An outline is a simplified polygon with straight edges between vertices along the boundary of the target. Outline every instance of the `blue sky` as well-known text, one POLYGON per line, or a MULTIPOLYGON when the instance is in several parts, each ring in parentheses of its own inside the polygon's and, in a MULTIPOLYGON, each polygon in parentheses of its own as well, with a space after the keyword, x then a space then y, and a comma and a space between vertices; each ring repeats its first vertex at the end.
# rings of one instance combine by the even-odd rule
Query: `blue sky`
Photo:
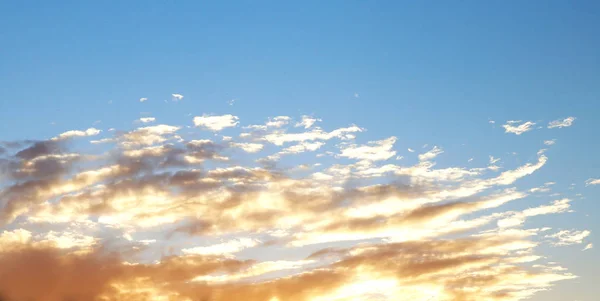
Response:
MULTIPOLYGON (((30 1, 0 3, 0 142, 50 138, 69 130, 101 129, 101 137, 110 137, 109 127, 126 132, 143 125, 132 120, 153 116, 162 124, 182 126, 181 131, 190 137, 216 139, 216 132, 195 132, 193 116, 239 116, 239 124, 217 134, 236 136, 247 125, 263 123, 274 116, 290 116, 296 123, 304 115, 322 119, 320 126, 327 132, 355 124, 365 130, 352 141, 358 146, 396 136, 394 147, 404 166, 419 164, 418 155, 438 145, 445 153, 436 158, 435 168, 455 167, 474 168, 488 165, 490 155, 500 159, 500 172, 538 161, 537 151, 545 148, 548 161, 543 168, 513 184, 516 189, 525 191, 555 181, 551 191, 542 196, 531 195, 517 203, 507 205, 508 210, 521 210, 551 202, 553 192, 570 199, 573 213, 530 220, 524 226, 593 231, 585 243, 595 243, 600 185, 585 185, 586 180, 600 178, 600 161, 597 157, 600 103, 600 3, 593 1, 546 1, 542 2, 470 1, 457 2, 425 1, 411 3, 399 1, 324 1, 281 2, 277 1, 232 1, 223 3, 115 1, 69 1, 57 2, 30 1), (509 120, 537 123, 531 130, 519 135, 504 132, 509 120), (572 126, 548 129, 548 122, 575 116, 572 126), (555 139, 555 145, 544 145, 544 141, 555 139), (174 102, 172 94, 185 96, 174 102)), ((581 253, 582 245, 561 247, 546 245, 539 250, 581 278, 558 282, 550 292, 537 293, 531 300, 590 300, 600 292, 594 285, 600 259, 595 248, 581 253)), ((315 155, 301 154, 293 158, 283 158, 281 163, 316 162, 315 155)), ((75 144, 82 151, 101 152, 111 148, 83 142, 75 144)), ((340 151, 337 142, 323 147, 321 151, 340 151)), ((238 159, 249 163, 256 158, 249 156, 238 159)), ((326 156, 323 165, 338 162, 326 156)), ((353 158, 337 158, 348 163, 353 158)))

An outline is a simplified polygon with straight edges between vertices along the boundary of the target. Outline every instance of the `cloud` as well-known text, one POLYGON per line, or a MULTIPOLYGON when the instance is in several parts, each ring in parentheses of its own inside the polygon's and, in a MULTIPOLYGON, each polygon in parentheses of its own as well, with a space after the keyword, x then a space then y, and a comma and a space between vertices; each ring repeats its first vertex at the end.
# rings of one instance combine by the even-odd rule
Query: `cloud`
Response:
POLYGON ((185 97, 181 94, 174 93, 170 95, 172 95, 172 100, 175 101, 179 101, 183 99, 185 97))
POLYGON ((427 161, 433 159, 444 152, 441 148, 439 148, 436 146, 434 146, 431 150, 425 153, 419 155, 419 160, 422 161, 427 161))
POLYGON ((55 140, 60 140, 72 138, 77 137, 82 137, 93 136, 97 135, 102 131, 95 128, 88 128, 87 130, 83 131, 77 130, 73 130, 62 133, 55 137, 51 139, 55 140))
POLYGON ((180 127, 161 124, 160 125, 141 127, 132 131, 124 133, 119 136, 120 144, 126 147, 147 146, 163 142, 171 138, 174 133, 180 129, 180 127))
POLYGON ((574 117, 568 117, 562 120, 556 120, 549 122, 548 127, 549 129, 556 128, 570 127, 573 123, 576 118, 574 117))
POLYGON ((593 245, 594 244, 590 243, 586 245, 582 251, 585 251, 593 248, 593 245))
POLYGON ((274 127, 278 128, 288 124, 291 119, 290 117, 286 116, 278 116, 269 120, 266 124, 267 127, 274 127))
POLYGON ((495 158, 495 157, 490 155, 489 158, 489 164, 494 164, 501 160, 500 158, 495 158))
POLYGON ((321 146, 325 145, 325 143, 316 141, 317 142, 312 142, 304 141, 295 145, 287 147, 282 150, 281 154, 297 154, 299 153, 318 150, 321 146))
POLYGON ((255 153, 263 149, 264 145, 263 144, 255 143, 232 143, 232 146, 235 147, 241 148, 243 150, 250 153, 255 153))
POLYGON ((209 246, 188 248, 182 249, 183 254, 209 255, 220 255, 224 256, 231 257, 233 253, 237 253, 244 249, 253 247, 257 246, 261 241, 253 239, 243 237, 243 238, 234 239, 227 242, 209 246))
MULTIPOLYGON (((590 233, 585 231, 548 232, 555 222, 540 218, 541 228, 525 229, 526 221, 542 215, 570 213, 572 200, 565 198, 519 210, 514 208, 530 205, 529 191, 518 189, 521 180, 527 184, 537 172, 542 179, 548 156, 539 152, 536 159, 498 172, 486 166, 436 165, 433 161, 443 150, 436 146, 420 156, 417 162, 390 160, 397 157, 396 136, 358 144, 365 129, 355 125, 324 130, 309 116, 293 123, 291 117, 276 116, 257 126, 239 126, 237 115, 203 116, 194 118, 194 125, 216 131, 231 127, 229 136, 201 131, 197 128, 163 124, 111 131, 102 145, 53 140, 1 142, 0 170, 4 185, 0 193, 0 222, 6 230, 0 232, 0 279, 0 294, 7 300, 38 299, 57 301, 72 299, 99 300, 236 300, 242 296, 248 301, 271 300, 323 301, 328 300, 470 300, 515 301, 528 298, 558 282, 577 277, 558 265, 546 262, 547 249, 537 246, 583 243, 590 233)), ((548 181, 540 189, 554 185, 548 181)), ((535 150, 524 156, 536 156, 535 150)))
POLYGON ((231 127, 235 127, 238 123, 238 117, 230 114, 215 116, 208 115, 198 116, 194 117, 193 122, 196 127, 202 127, 208 129, 212 131, 220 131, 226 128, 231 127))
POLYGON ((320 119, 314 118, 310 116, 304 115, 303 114, 301 122, 296 123, 296 127, 300 127, 301 126, 305 128, 306 129, 310 128, 317 122, 323 121, 320 119))
POLYGON ((396 155, 396 151, 393 151, 392 149, 397 139, 396 137, 391 137, 384 140, 374 141, 369 142, 367 145, 356 145, 354 144, 343 147, 340 154, 341 157, 346 157, 352 159, 375 161, 386 160, 396 155))
POLYGON ((280 146, 286 143, 297 142, 320 140, 329 140, 335 138, 346 140, 352 139, 354 137, 353 133, 364 131, 356 126, 351 126, 349 127, 336 129, 330 132, 326 132, 319 128, 313 128, 310 132, 292 133, 288 133, 284 131, 278 131, 269 133, 261 137, 261 139, 269 142, 278 146, 280 146))
POLYGON ((586 186, 596 185, 600 185, 600 179, 590 178, 586 180, 585 183, 586 186))
MULTIPOLYGON (((139 99, 140 102, 144 102, 148 100, 148 98, 144 97, 143 97, 139 99)), ((174 94, 173 96, 175 96, 174 94)))
POLYGON ((582 231, 568 230, 563 230, 554 234, 545 236, 548 238, 553 238, 557 240, 554 244, 558 246, 566 246, 576 244, 582 244, 584 239, 592 233, 587 230, 582 231))
POLYGON ((156 119, 153 117, 143 117, 139 119, 140 122, 145 123, 150 123, 155 121, 156 119))
POLYGON ((545 139, 544 144, 549 146, 551 145, 554 145, 556 143, 556 139, 551 139, 553 140, 546 140, 545 139))
POLYGON ((517 135, 520 135, 526 132, 533 130, 533 127, 536 123, 529 121, 522 123, 520 122, 522 121, 507 121, 507 123, 503 125, 504 129, 505 129, 505 133, 513 133, 517 135), (518 124, 520 125, 515 125, 518 124))

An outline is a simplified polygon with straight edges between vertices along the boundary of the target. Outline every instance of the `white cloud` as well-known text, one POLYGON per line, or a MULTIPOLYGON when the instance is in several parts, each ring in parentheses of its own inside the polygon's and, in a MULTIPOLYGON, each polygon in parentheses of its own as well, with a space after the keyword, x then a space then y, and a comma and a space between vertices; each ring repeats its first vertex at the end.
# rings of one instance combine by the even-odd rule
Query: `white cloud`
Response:
POLYGON ((180 127, 161 124, 159 125, 149 126, 145 127, 141 127, 134 130, 125 134, 121 137, 122 141, 122 145, 126 147, 130 147, 146 145, 150 145, 163 142, 167 140, 167 135, 171 135, 180 129, 180 127))
POLYGON ((409 153, 410 151, 411 153, 416 151, 410 148, 407 149, 409 153))
POLYGON ((74 130, 68 131, 61 134, 51 139, 54 140, 59 140, 66 139, 74 137, 80 137, 93 136, 97 135, 102 131, 95 128, 88 128, 88 129, 84 131, 74 130))
POLYGON ((113 138, 102 138, 104 139, 95 140, 91 140, 90 143, 95 144, 99 144, 104 143, 113 142, 116 140, 113 138))
POLYGON ((582 244, 584 239, 592 233, 587 230, 580 231, 572 230, 563 230, 551 235, 547 235, 546 238, 554 238, 558 240, 554 245, 561 246, 566 246, 576 244, 582 244))
POLYGON ((259 151, 263 149, 263 144, 255 143, 232 143, 232 146, 235 147, 240 148, 245 151, 250 153, 254 153, 259 151))
POLYGON ((593 245, 594 244, 590 243, 589 244, 588 243, 582 251, 585 251, 593 248, 593 245))
POLYGON ((83 248, 90 247, 96 243, 96 239, 93 237, 69 231, 61 232, 50 231, 44 235, 39 235, 40 242, 49 242, 53 244, 58 248, 62 249, 79 248, 83 248))
POLYGON ((182 249, 182 252, 186 254, 207 255, 217 255, 230 256, 234 253, 240 252, 244 249, 253 247, 261 243, 259 240, 242 237, 242 238, 235 239, 222 243, 210 246, 198 247, 182 249))
POLYGON ((278 116, 269 120, 266 124, 267 127, 274 127, 278 128, 288 124, 291 119, 290 117, 286 116, 278 116))
POLYGON ((317 121, 321 121, 321 119, 314 118, 310 116, 305 115, 303 116, 302 117, 302 121, 297 123, 295 126, 298 127, 302 126, 306 129, 307 129, 313 126, 317 121))
POLYGON ((520 135, 531 130, 533 130, 533 127, 536 123, 529 121, 528 121, 517 126, 514 125, 517 124, 521 122, 522 121, 513 121, 507 121, 507 124, 503 125, 504 129, 505 127, 505 133, 513 133, 517 135, 520 135))
POLYGON ((140 122, 145 123, 150 123, 155 121, 156 119, 153 117, 143 117, 139 119, 140 122))
POLYGON ((144 102, 148 100, 148 98, 144 97, 143 97, 139 99, 140 102, 144 102))
POLYGON ((396 153, 393 149, 394 143, 396 142, 397 138, 393 136, 387 139, 376 141, 372 141, 365 145, 351 145, 347 146, 341 150, 340 156, 349 158, 354 159, 374 161, 386 160, 396 155, 396 153))
POLYGON ((495 157, 490 155, 489 158, 489 164, 494 164, 498 162, 499 160, 500 162, 500 158, 495 158, 495 157))
POLYGON ((535 216, 553 214, 561 213, 566 212, 570 209, 570 199, 561 199, 563 200, 558 200, 549 205, 544 205, 532 208, 527 209, 521 212, 513 213, 512 216, 502 219, 498 221, 498 226, 502 228, 514 227, 522 224, 525 222, 526 218, 535 216))
POLYGON ((556 139, 551 139, 553 140, 546 140, 545 139, 544 144, 549 146, 551 145, 554 145, 556 141, 556 139))
POLYGON ((543 187, 536 187, 529 190, 529 191, 533 193, 542 192, 549 192, 551 188, 545 187, 541 186, 543 187))
POLYGON ((195 126, 200 127, 206 128, 213 131, 219 131, 229 127, 235 127, 238 123, 238 117, 230 114, 218 116, 211 116, 207 115, 199 116, 194 117, 193 122, 195 126))
POLYGON ((577 119, 574 117, 568 117, 562 120, 556 120, 549 122, 548 127, 550 129, 555 128, 559 128, 568 127, 572 125, 574 120, 577 119))
POLYGON ((491 124, 495 124, 495 121, 493 120, 489 120, 490 125, 491 124))
POLYGON ((590 178, 589 179, 585 181, 586 186, 595 185, 600 185, 600 179, 590 178))
POLYGON ((173 95, 172 93, 172 100, 174 101, 178 101, 183 99, 185 97, 181 94, 174 93, 173 95))
POLYGON ((433 159, 439 155, 440 154, 444 152, 441 148, 439 148, 436 146, 434 146, 431 150, 418 156, 420 161, 427 161, 433 159))
POLYGON ((279 146, 285 143, 294 142, 308 141, 319 140, 328 140, 333 138, 346 139, 351 139, 355 137, 351 133, 357 132, 361 132, 364 130, 356 126, 352 126, 345 128, 340 128, 330 132, 325 132, 317 127, 312 130, 308 132, 294 133, 288 133, 281 131, 275 132, 265 135, 263 139, 274 144, 279 146))
POLYGON ((304 141, 296 145, 291 146, 286 148, 282 151, 282 153, 287 154, 295 154, 303 152, 311 151, 315 151, 325 144, 325 143, 317 141, 312 142, 304 141))

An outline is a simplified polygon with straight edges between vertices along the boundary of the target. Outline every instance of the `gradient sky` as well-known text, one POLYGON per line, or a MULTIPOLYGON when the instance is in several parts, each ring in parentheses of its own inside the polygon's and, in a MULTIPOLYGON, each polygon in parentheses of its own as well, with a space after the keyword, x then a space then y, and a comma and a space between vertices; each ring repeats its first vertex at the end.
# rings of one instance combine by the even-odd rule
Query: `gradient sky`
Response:
POLYGON ((229 300, 242 293, 249 300, 495 300, 594 301, 600 293, 597 283, 600 259, 596 248, 600 191, 600 138, 600 3, 596 1, 294 1, 227 1, 219 4, 196 1, 2 1, 0 11, 0 293, 17 301, 54 292, 48 301, 73 296, 158 300, 159 294, 178 300, 210 296, 215 300, 229 300), (531 272, 532 281, 519 282, 516 272, 500 269, 509 265, 531 272), (475 293, 457 290, 459 277, 470 277, 475 293), (58 268, 57 276, 30 274, 50 266, 58 268), (484 274, 495 276, 498 282, 475 281, 484 274), (79 292, 64 283, 87 282, 79 292), (457 259, 450 268, 434 260, 457 259), (357 289, 350 284, 363 284, 380 292, 357 289), (138 280, 138 292, 124 284, 138 280), (93 279, 73 275, 101 273, 93 279), (432 257, 432 267, 417 266, 432 257))

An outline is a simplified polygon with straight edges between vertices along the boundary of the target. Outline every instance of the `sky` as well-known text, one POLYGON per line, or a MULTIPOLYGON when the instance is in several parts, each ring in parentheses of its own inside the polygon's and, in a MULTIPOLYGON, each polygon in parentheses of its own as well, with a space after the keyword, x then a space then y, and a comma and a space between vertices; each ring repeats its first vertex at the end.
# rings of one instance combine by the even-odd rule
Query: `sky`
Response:
POLYGON ((600 293, 596 280, 600 267, 597 236, 600 192, 600 138, 600 4, 596 1, 331 1, 59 1, 0 1, 0 297, 9 300, 209 300, 322 301, 379 300, 594 301, 600 293))

